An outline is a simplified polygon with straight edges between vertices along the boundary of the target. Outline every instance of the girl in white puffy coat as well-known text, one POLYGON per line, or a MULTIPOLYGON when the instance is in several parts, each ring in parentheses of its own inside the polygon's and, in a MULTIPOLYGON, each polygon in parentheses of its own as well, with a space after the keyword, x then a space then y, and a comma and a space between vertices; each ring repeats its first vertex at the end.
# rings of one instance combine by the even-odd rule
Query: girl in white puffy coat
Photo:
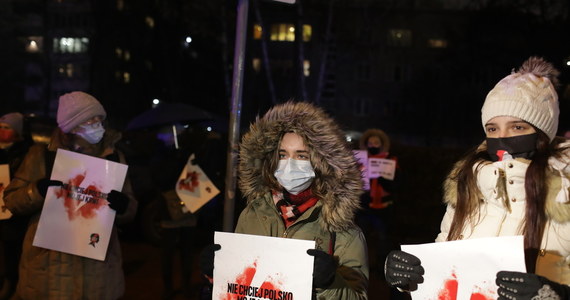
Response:
MULTIPOLYGON (((530 57, 519 70, 502 79, 488 94, 482 109, 482 122, 486 135, 486 140, 457 164, 449 175, 444 185, 447 210, 441 224, 441 231, 435 241, 447 241, 488 237, 523 235, 527 273, 504 271, 498 272, 496 277, 499 299, 570 299, 570 177, 570 144, 563 138, 555 137, 559 116, 558 97, 555 90, 558 72, 551 64, 538 57, 530 57)), ((389 255, 386 264, 386 277, 393 286, 404 288, 411 283, 421 283, 423 271, 419 259, 407 253, 399 251, 389 255)))

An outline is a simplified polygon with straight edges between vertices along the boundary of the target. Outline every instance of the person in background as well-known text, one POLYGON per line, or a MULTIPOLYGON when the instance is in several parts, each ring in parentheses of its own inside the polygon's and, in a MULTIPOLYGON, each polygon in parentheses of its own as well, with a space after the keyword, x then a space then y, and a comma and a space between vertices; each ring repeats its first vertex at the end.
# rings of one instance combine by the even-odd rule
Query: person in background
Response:
MULTIPOLYGON (((15 215, 30 216, 30 220, 24 240, 22 256, 20 263, 20 278, 17 288, 17 296, 22 299, 119 299, 124 293, 124 276, 122 268, 122 256, 116 226, 114 226, 108 247, 105 261, 101 261, 38 247, 32 245, 48 186, 63 184, 49 179, 57 149, 63 149, 118 162, 125 163, 123 155, 115 149, 115 144, 121 138, 121 134, 103 125, 107 113, 97 99, 86 93, 78 91, 62 95, 59 99, 57 114, 58 127, 54 130, 49 146, 37 144, 32 146, 5 192, 6 207, 15 215)), ((130 183, 127 178, 122 191, 113 190, 106 196, 110 207, 116 211, 115 224, 133 220, 138 205, 132 194, 130 183)))
MULTIPOLYGON (((570 200, 569 196, 570 180, 570 143, 563 138, 556 136, 559 118, 558 96, 556 91, 558 71, 550 63, 539 57, 530 57, 519 69, 501 80, 488 94, 481 111, 482 122, 486 135, 486 140, 455 165, 444 185, 447 210, 441 224, 441 231, 435 241, 448 241, 486 237, 523 235, 527 273, 521 272, 499 271, 494 279, 498 287, 498 299, 570 299, 570 266, 567 261, 570 256, 570 200)), ((423 268, 419 259, 411 254, 400 251, 393 251, 386 260, 386 276, 393 286, 401 288, 422 282, 423 268)))
MULTIPOLYGON (((308 254, 314 256, 313 289, 315 299, 367 299, 369 273, 366 241, 362 232, 354 223, 354 215, 359 206, 359 198, 362 193, 362 181, 358 164, 339 127, 322 109, 305 102, 288 102, 274 107, 252 125, 249 132, 244 135, 240 146, 240 160, 238 170, 239 187, 247 202, 246 208, 241 212, 235 231, 239 233, 317 241, 316 248, 308 250, 308 254)), ((221 246, 216 244, 202 252, 201 267, 205 275, 212 277, 214 253, 221 246)))
MULTIPOLYGON (((0 220, 0 235, 2 251, 3 268, 0 272, 1 281, 0 300, 9 299, 14 294, 18 280, 18 264, 22 249, 22 244, 27 226, 28 218, 21 216, 12 216, 10 219, 0 220)), ((26 153, 33 142, 24 132, 24 117, 21 113, 15 112, 3 115, 0 119, 0 165, 4 164, 8 164, 11 180, 23 160, 26 153)), ((3 186, 0 192, 1 194, 3 189, 7 186, 3 186)))

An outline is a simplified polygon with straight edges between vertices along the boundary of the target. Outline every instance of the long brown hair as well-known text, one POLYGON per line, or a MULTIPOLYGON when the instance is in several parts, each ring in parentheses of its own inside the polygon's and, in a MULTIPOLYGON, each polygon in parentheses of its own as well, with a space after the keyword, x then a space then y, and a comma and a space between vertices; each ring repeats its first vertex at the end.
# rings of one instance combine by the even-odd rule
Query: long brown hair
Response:
MULTIPOLYGON (((538 135, 536 151, 526 172, 525 181, 526 204, 524 221, 521 225, 525 249, 539 249, 547 220, 545 211, 546 195, 548 187, 547 174, 549 166, 548 159, 553 156, 560 157, 564 149, 557 146, 566 140, 557 137, 551 142, 546 134, 535 128, 538 135)), ((479 218, 478 207, 483 200, 476 183, 476 174, 486 161, 490 163, 490 158, 485 147, 480 147, 468 154, 460 164, 456 172, 450 175, 450 180, 457 182, 457 199, 455 207, 455 213, 447 240, 456 240, 461 238, 461 234, 468 220, 479 218), (479 162, 476 171, 472 167, 479 162)))

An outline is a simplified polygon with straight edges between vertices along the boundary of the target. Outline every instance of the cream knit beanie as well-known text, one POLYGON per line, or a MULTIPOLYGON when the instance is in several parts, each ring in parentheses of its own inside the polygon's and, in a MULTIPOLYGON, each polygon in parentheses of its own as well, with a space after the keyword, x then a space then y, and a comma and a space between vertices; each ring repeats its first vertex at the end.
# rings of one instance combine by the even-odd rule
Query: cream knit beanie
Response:
POLYGON ((92 96, 86 93, 78 91, 68 93, 60 96, 57 114, 57 122, 59 127, 63 132, 67 133, 80 124, 96 116, 100 116, 104 119, 106 116, 106 112, 103 107, 99 102, 99 101, 92 96))
POLYGON ((552 141, 556 134, 558 126, 559 116, 559 109, 558 98, 555 86, 558 84, 557 77, 559 73, 550 63, 539 57, 530 57, 519 69, 516 73, 514 72, 501 80, 496 85, 488 94, 482 109, 482 120, 483 128, 490 119, 499 116, 509 116, 519 118, 533 125, 545 133, 552 141))

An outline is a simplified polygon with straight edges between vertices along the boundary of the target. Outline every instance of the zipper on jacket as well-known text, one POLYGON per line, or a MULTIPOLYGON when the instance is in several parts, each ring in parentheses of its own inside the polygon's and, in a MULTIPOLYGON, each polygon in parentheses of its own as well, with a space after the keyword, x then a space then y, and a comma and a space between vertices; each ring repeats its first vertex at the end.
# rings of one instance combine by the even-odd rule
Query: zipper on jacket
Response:
POLYGON ((283 237, 286 238, 288 233, 287 230, 287 228, 283 233, 283 237))

